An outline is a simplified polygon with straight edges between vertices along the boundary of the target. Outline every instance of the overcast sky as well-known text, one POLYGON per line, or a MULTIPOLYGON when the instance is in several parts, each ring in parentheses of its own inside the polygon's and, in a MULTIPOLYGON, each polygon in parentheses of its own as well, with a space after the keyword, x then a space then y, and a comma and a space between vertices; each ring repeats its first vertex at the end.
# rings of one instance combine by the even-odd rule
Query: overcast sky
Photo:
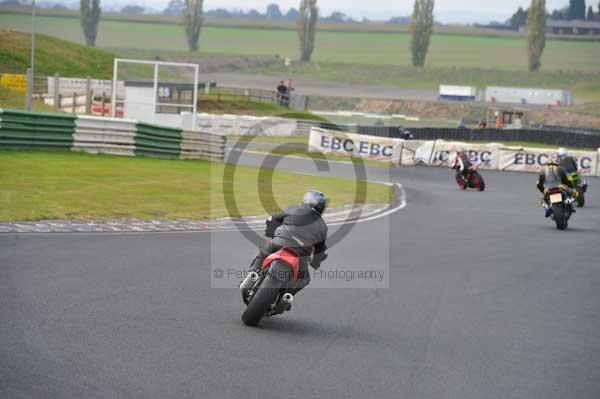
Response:
MULTIPOLYGON (((435 13, 436 19, 446 23, 455 22, 467 23, 472 22, 488 22, 492 20, 504 20, 510 17, 519 6, 528 7, 530 0, 436 0, 435 13)), ((355 18, 367 17, 373 19, 388 19, 392 16, 404 16, 411 13, 413 0, 367 0, 368 7, 362 7, 358 1, 325 0, 317 0, 323 13, 328 14, 334 11, 341 11, 355 18)), ((228 9, 241 9, 248 10, 253 8, 263 12, 268 4, 276 3, 285 11, 291 7, 298 7, 300 0, 205 0, 205 9, 223 8, 228 9)), ((102 0, 103 5, 120 6, 127 4, 136 4, 161 10, 168 4, 168 0, 102 0)), ((547 8, 551 10, 562 7, 568 4, 568 0, 547 0, 547 8)), ((591 1, 597 8, 598 0, 591 1)))

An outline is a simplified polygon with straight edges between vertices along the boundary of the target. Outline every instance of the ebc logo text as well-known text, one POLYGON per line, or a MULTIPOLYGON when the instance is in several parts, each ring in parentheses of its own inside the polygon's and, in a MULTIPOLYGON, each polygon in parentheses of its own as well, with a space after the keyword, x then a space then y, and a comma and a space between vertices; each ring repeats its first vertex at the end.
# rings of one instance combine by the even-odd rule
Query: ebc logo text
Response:
POLYGON ((390 145, 383 145, 362 141, 355 142, 351 139, 335 137, 331 138, 331 140, 326 136, 322 136, 320 144, 321 148, 329 149, 333 151, 344 151, 350 153, 354 152, 363 155, 367 155, 373 157, 391 157, 393 154, 393 147, 390 145))

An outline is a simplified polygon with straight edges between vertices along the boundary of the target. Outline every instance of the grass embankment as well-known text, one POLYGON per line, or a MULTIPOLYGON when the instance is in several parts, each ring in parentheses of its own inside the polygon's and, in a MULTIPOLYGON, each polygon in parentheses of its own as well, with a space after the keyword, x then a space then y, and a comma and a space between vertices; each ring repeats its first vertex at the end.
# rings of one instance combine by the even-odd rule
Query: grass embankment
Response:
MULTIPOLYGON (((36 60, 35 71, 36 75, 53 75, 57 73, 63 76, 85 77, 90 76, 100 79, 108 79, 112 77, 112 68, 114 55, 106 51, 88 47, 41 34, 37 34, 36 39, 36 60)), ((26 69, 30 66, 31 36, 25 33, 7 29, 0 29, 0 72, 25 74, 26 69)), ((6 16, 0 15, 0 25, 4 27, 11 26, 4 20, 6 16)))
POLYGON ((326 119, 309 112, 292 110, 288 108, 280 106, 274 103, 257 101, 243 96, 230 94, 227 90, 215 89, 209 94, 199 93, 198 100, 198 111, 202 112, 218 114, 233 114, 263 116, 273 116, 296 119, 319 121, 327 121, 326 119))
MULTIPOLYGON (((25 151, 0 151, 0 221, 56 219, 99 219, 133 217, 145 219, 178 219, 182 218, 199 219, 233 216, 227 210, 223 192, 225 164, 202 161, 160 160, 148 158, 131 158, 63 152, 25 151)), ((258 185, 266 180, 258 168, 237 166, 233 182, 234 193, 241 215, 261 215, 273 212, 292 203, 297 203, 305 191, 311 188, 320 188, 328 193, 331 200, 330 206, 335 207, 354 203, 355 182, 351 180, 274 171, 273 179, 274 201, 267 201, 262 205, 257 193, 265 188, 258 185)), ((391 197, 391 188, 379 184, 367 183, 367 203, 388 203, 391 197)))
MULTIPOLYGON (((22 93, 14 91, 4 87, 0 86, 0 108, 13 109, 25 109, 25 95, 22 93)), ((43 101, 39 100, 33 100, 33 110, 43 112, 52 112, 54 111, 53 107, 46 105, 43 101)))

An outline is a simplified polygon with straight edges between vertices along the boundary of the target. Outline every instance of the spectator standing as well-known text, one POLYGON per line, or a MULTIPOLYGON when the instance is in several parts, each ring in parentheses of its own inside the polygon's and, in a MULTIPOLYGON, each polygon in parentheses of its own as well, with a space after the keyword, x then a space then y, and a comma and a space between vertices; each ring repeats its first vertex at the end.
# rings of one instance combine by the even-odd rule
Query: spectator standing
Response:
POLYGON ((282 106, 284 105, 284 99, 288 90, 287 86, 286 86, 284 81, 282 79, 276 89, 277 91, 277 100, 279 105, 282 106))

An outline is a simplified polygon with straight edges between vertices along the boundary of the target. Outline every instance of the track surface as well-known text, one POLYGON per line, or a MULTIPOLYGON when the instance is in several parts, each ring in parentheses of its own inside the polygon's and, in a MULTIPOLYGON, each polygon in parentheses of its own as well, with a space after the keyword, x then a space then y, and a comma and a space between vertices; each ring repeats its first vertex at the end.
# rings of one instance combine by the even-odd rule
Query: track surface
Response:
MULTIPOLYGON (((390 262, 390 289, 307 289, 297 297, 292 313, 265 321, 260 328, 246 328, 241 322, 242 305, 237 290, 210 288, 210 258, 233 264, 247 264, 252 255, 253 248, 238 232, 216 233, 121 235, 2 235, 0 241, 0 398, 106 398, 110 397, 161 398, 460 398, 557 398, 598 399, 600 391, 600 180, 592 178, 588 209, 577 211, 567 232, 558 232, 535 202, 534 175, 483 172, 490 189, 483 193, 457 191, 447 169, 402 168, 391 171, 390 180, 402 183, 407 191, 408 208, 385 219, 356 225, 351 234, 331 251, 325 267, 390 262)), ((282 161, 283 168, 311 170, 305 160, 282 161)), ((371 178, 388 179, 386 170, 373 168, 371 178)), ((348 165, 334 165, 334 174, 351 174, 348 165)))

